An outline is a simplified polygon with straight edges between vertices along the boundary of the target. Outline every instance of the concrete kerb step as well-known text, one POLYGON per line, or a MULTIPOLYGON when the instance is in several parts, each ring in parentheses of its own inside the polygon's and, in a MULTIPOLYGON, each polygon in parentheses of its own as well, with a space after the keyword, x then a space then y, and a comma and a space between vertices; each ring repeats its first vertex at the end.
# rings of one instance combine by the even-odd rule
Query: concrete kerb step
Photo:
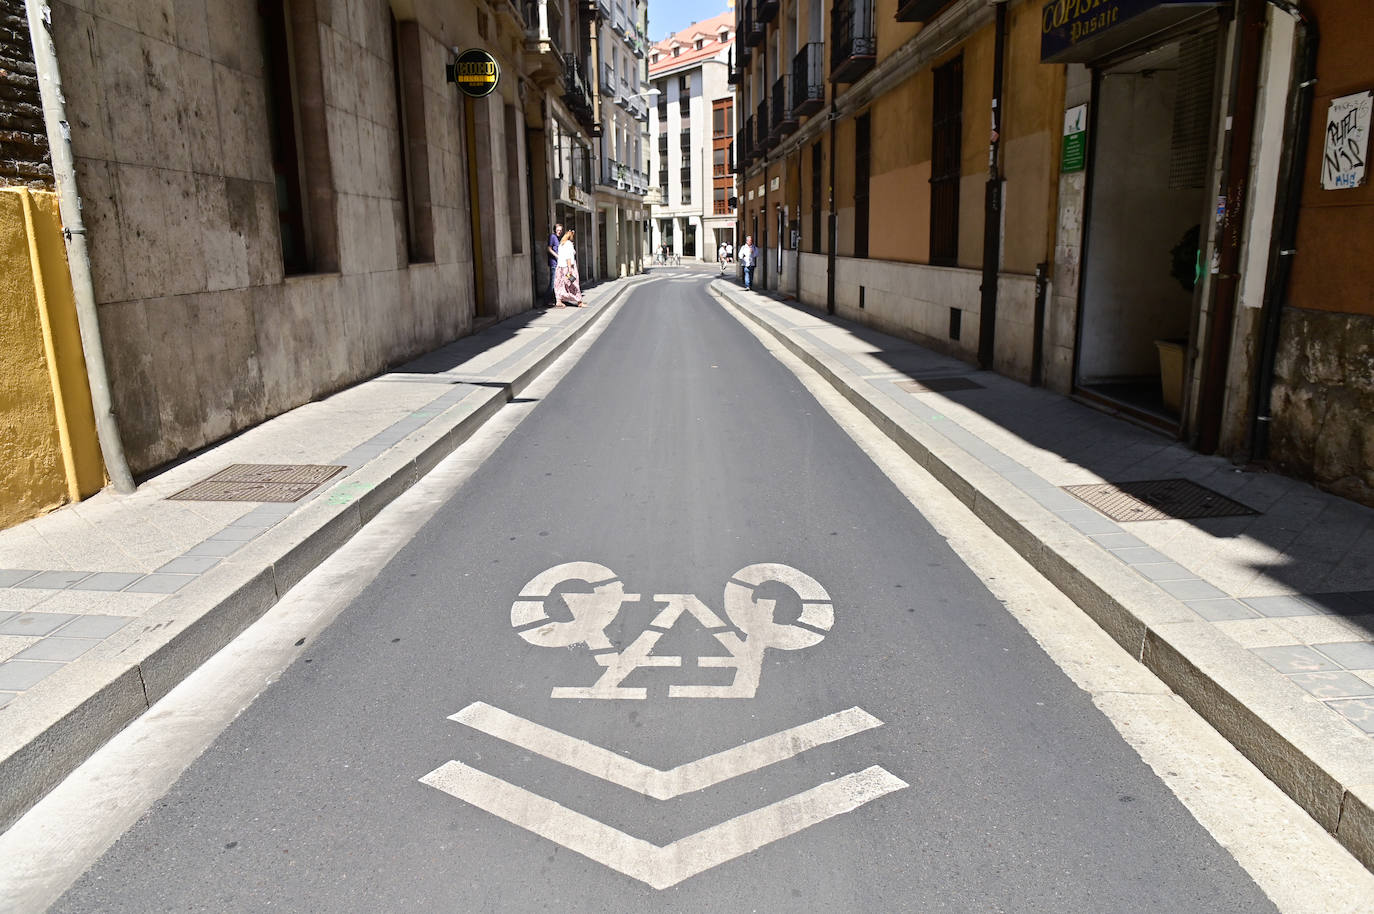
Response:
POLYGON ((72 666, 70 675, 50 676, 4 708, 5 725, 0 734, 0 831, 4 830, 105 743, 277 603, 288 590, 345 543, 386 506, 436 466, 580 339, 619 299, 643 280, 629 279, 611 291, 606 300, 588 309, 585 319, 550 333, 550 339, 522 358, 508 382, 480 388, 292 513, 262 536, 151 609, 139 621, 105 640, 72 666))
POLYGON ((758 325, 815 371, 942 484, 1124 648, 1184 700, 1367 867, 1374 871, 1374 755, 1367 740, 1330 715, 1315 713, 1308 696, 1152 582, 1136 574, 1078 530, 914 416, 828 354, 771 318, 759 305, 774 305, 773 298, 716 280, 711 285, 720 300, 758 325))

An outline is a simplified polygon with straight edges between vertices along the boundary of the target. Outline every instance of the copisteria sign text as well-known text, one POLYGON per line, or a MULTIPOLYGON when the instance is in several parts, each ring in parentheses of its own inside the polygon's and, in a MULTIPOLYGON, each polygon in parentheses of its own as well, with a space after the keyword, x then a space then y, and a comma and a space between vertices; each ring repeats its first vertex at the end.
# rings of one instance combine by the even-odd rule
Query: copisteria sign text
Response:
POLYGON ((1090 62, 1097 56, 1125 46, 1137 38, 1191 18, 1218 5, 1218 0, 1048 0, 1042 10, 1042 62, 1090 62))
POLYGON ((500 69, 494 57, 488 51, 478 48, 472 48, 462 52, 448 68, 449 81, 456 83, 463 94, 473 98, 481 98, 493 93, 499 81, 500 69))

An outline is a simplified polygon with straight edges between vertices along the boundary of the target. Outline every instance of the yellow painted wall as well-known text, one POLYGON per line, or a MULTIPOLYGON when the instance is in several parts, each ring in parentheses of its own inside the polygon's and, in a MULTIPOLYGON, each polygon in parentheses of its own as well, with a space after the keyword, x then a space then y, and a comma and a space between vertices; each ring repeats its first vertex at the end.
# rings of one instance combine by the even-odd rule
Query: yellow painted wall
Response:
POLYGON ((1063 121, 1065 66, 1040 63, 1041 5, 1025 3, 1008 7, 1009 34, 1004 85, 1003 140, 1002 157, 1007 197, 1002 255, 1004 272, 1033 273, 1037 262, 1052 260, 1057 202, 1059 147, 1063 121))
POLYGON ((914 23, 898 22, 895 17, 900 0, 875 0, 874 9, 877 43, 877 60, 879 64, 898 50, 921 30, 923 23, 914 23))
POLYGON ((0 428, 0 527, 7 527, 98 491, 106 481, 98 447, 56 196, 22 189, 0 189, 0 428))
POLYGON ((933 80, 928 70, 915 75, 876 101, 872 107, 872 163, 870 181, 870 256, 876 259, 904 262, 927 262, 929 257, 929 223, 931 156, 931 116, 933 80))
MULTIPOLYGON (((873 153, 870 192, 870 256, 876 259, 920 263, 929 262, 929 226, 933 68, 963 54, 962 150, 958 265, 970 268, 981 268, 995 31, 989 24, 872 104, 873 153)), ((1039 60, 1040 29, 1037 5, 1025 3, 1010 7, 1001 143, 1001 155, 1007 191, 1003 267, 1006 272, 1029 273, 1051 254, 1054 198, 1057 182, 1058 128, 1062 119, 1064 67, 1042 65, 1039 60)), ((852 183, 837 175, 837 206, 852 206, 852 183)), ((840 253, 852 250, 852 221, 841 220, 840 253)), ((852 149, 852 121, 844 121, 849 136, 838 147, 852 149)))

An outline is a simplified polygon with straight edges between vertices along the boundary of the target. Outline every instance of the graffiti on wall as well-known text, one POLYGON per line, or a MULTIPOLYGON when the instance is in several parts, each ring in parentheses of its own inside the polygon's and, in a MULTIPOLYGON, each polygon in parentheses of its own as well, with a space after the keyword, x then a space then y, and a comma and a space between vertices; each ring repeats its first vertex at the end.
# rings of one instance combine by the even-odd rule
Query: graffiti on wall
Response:
POLYGON ((1322 188, 1330 190, 1355 188, 1363 184, 1365 179, 1371 109, 1371 103, 1374 93, 1366 91, 1333 99, 1328 109, 1322 163, 1322 188))

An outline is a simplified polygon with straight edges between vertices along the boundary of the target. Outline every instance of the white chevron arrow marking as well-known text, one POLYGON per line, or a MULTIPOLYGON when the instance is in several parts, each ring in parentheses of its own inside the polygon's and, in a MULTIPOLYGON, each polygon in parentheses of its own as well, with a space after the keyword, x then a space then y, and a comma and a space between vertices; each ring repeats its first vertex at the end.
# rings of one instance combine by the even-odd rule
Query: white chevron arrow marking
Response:
POLYGON ((482 702, 475 702, 449 718, 455 721, 598 778, 661 801, 697 791, 782 761, 808 750, 883 725, 880 720, 857 707, 834 713, 819 719, 665 771, 641 763, 601 747, 525 719, 482 702))
POLYGON ((459 799, 614 870, 662 890, 716 866, 833 817, 851 811, 889 793, 908 787, 906 783, 877 765, 849 774, 659 847, 519 787, 452 760, 419 780, 459 799))

